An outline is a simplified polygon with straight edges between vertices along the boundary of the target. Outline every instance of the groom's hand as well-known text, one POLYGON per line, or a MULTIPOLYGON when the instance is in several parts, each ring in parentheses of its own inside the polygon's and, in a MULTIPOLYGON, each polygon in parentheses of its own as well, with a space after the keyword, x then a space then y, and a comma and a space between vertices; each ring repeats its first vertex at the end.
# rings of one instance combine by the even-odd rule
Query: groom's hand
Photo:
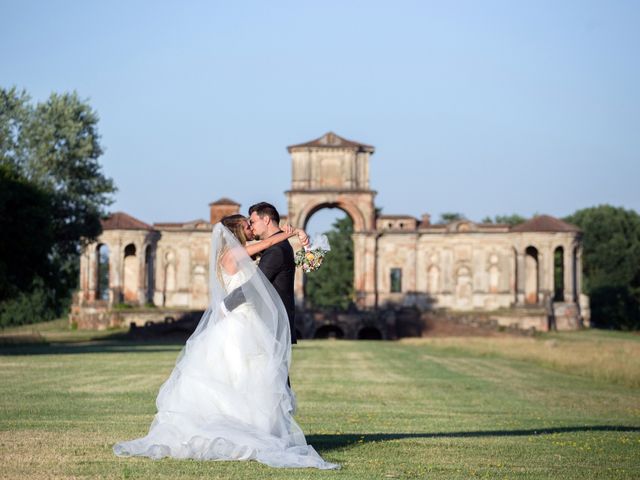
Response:
POLYGON ((225 316, 227 315, 236 308, 240 305, 246 302, 246 299, 242 287, 237 287, 224 298, 221 303, 221 309, 225 316))

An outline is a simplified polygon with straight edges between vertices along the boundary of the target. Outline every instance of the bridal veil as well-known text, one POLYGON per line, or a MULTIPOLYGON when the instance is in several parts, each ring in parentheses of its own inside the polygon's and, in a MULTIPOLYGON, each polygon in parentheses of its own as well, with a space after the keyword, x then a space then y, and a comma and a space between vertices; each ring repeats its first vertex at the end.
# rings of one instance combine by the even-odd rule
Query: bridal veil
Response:
POLYGON ((340 468, 335 464, 325 462, 307 442, 302 431, 292 416, 295 400, 287 381, 291 357, 291 338, 288 318, 283 304, 275 290, 249 257, 244 248, 227 228, 218 222, 212 232, 210 256, 210 304, 179 356, 169 377, 161 387, 156 400, 157 413, 146 437, 115 444, 114 453, 120 456, 144 456, 156 459, 167 457, 206 460, 255 460, 274 467, 311 467, 323 469, 340 468), (220 307, 224 297, 240 288, 246 301, 226 316, 220 307))

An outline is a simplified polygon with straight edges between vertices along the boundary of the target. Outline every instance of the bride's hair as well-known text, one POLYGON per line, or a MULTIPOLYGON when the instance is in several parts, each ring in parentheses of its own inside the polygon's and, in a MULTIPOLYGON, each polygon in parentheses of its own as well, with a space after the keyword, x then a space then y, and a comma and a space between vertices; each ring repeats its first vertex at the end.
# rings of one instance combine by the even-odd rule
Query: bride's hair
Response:
POLYGON ((243 221, 247 221, 246 217, 239 214, 235 214, 224 217, 221 221, 222 225, 229 229, 242 245, 246 245, 247 239, 244 230, 243 225, 243 221))

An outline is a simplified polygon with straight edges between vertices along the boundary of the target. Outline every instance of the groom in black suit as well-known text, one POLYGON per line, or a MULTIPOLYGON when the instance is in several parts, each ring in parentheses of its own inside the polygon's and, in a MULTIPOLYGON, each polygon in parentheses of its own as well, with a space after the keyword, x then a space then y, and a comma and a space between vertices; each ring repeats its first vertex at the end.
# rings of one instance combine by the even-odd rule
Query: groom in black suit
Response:
MULTIPOLYGON (((295 266, 293 249, 288 241, 282 241, 268 248, 262 252, 258 267, 271 283, 283 302, 289 320, 292 344, 297 343, 295 324, 295 310, 294 287, 295 266)), ((249 207, 249 220, 252 231, 255 237, 264 239, 281 232, 279 225, 280 217, 274 206, 266 202, 262 202, 249 207)), ((239 288, 224 299, 224 306, 226 310, 231 311, 237 306, 244 302, 244 296, 239 288)))

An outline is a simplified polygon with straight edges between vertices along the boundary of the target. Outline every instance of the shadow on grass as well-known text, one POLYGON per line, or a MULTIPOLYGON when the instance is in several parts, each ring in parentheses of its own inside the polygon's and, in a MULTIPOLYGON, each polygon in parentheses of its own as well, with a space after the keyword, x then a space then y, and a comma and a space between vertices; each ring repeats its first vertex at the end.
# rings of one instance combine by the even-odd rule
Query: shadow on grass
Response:
POLYGON ((453 432, 423 433, 387 433, 337 434, 331 435, 319 434, 306 436, 307 442, 319 451, 324 451, 345 448, 353 445, 374 442, 409 439, 468 438, 534 436, 561 433, 590 432, 640 432, 640 426, 604 425, 589 426, 561 427, 550 428, 507 430, 467 431, 453 432))
POLYGON ((27 355, 85 354, 106 353, 142 353, 176 351, 185 344, 187 336, 170 336, 146 339, 132 339, 126 334, 118 333, 105 337, 83 341, 51 342, 42 341, 38 342, 20 342, 0 344, 0 355, 12 356, 27 355))
MULTIPOLYGON (((21 335, 0 337, 0 356, 75 354, 118 353, 142 353, 175 351, 184 346, 191 332, 150 337, 139 337, 133 336, 129 333, 118 332, 113 334, 84 340, 50 341, 39 335, 21 335)), ((319 347, 306 343, 302 348, 306 350, 315 349, 319 347)), ((300 348, 293 344, 292 348, 300 348)))

